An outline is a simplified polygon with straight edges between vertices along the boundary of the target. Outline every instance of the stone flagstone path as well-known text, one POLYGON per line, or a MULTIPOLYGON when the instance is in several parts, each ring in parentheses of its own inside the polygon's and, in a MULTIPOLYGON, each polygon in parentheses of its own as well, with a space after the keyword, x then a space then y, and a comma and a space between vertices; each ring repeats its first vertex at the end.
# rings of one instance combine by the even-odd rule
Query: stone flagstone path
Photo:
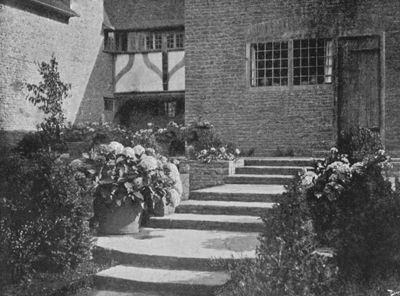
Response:
POLYGON ((260 216, 265 214, 279 198, 280 194, 284 192, 284 185, 288 183, 296 172, 311 165, 311 159, 301 158, 249 158, 244 160, 244 166, 236 168, 235 174, 226 178, 225 185, 192 191, 189 200, 182 202, 173 215, 162 217, 151 217, 148 227, 141 229, 140 234, 117 236, 104 236, 96 238, 97 250, 94 255, 96 259, 106 261, 114 260, 121 264, 99 273, 95 276, 95 289, 91 296, 110 296, 145 295, 149 296, 164 295, 168 296, 183 295, 209 296, 229 279, 229 275, 222 270, 217 270, 210 265, 211 258, 219 258, 227 260, 239 259, 245 257, 255 257, 255 251, 258 244, 257 236, 263 225, 260 216))

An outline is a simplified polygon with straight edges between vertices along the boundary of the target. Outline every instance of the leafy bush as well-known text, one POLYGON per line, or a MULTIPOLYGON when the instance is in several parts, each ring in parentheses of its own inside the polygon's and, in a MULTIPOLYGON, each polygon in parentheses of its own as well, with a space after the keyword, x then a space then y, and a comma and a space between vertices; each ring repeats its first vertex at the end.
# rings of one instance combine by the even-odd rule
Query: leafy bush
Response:
POLYGON ((382 149, 375 154, 365 154, 362 162, 349 163, 345 156, 332 149, 332 155, 323 163, 318 163, 314 173, 309 173, 307 177, 313 174, 312 181, 310 188, 304 189, 307 197, 307 205, 310 209, 311 216, 316 229, 318 240, 323 244, 335 249, 341 278, 354 278, 354 280, 366 282, 373 278, 388 276, 400 268, 400 253, 397 247, 400 243, 400 236, 398 232, 400 225, 400 200, 398 195, 391 191, 391 183, 382 177, 382 162, 388 160, 382 149))
POLYGON ((0 261, 6 268, 8 280, 16 282, 36 271, 44 270, 49 271, 59 271, 75 267, 81 262, 89 258, 92 245, 88 221, 91 214, 91 201, 75 179, 72 169, 68 165, 54 161, 53 155, 43 152, 38 152, 33 159, 27 159, 17 154, 5 153, 0 160, 0 185, 2 189, 0 193, 1 207, 0 228, 2 249, 6 251, 0 254, 0 261))
POLYGON ((381 295, 388 289, 394 287, 382 287, 377 284, 391 283, 394 275, 400 274, 400 252, 398 248, 400 244, 400 192, 392 192, 391 183, 382 177, 382 168, 389 159, 380 148, 380 140, 366 129, 358 129, 343 133, 345 142, 344 146, 352 157, 348 159, 346 154, 340 154, 338 149, 332 147, 331 154, 325 161, 317 161, 313 171, 305 171, 294 179, 280 199, 280 204, 271 210, 263 219, 265 227, 261 237, 256 260, 228 264, 232 280, 220 291, 220 295, 381 295))
POLYGON ((176 183, 171 170, 174 166, 177 174, 179 173, 174 165, 167 162, 167 158, 160 155, 156 155, 153 149, 144 149, 142 146, 138 145, 133 148, 124 146, 117 142, 112 142, 108 145, 102 144, 97 149, 93 149, 90 154, 84 154, 83 160, 77 159, 71 162, 77 177, 80 175, 79 179, 87 182, 85 187, 94 189, 92 191, 94 198, 94 212, 93 223, 99 222, 103 223, 109 213, 127 203, 141 207, 146 211, 152 212, 156 204, 165 201, 167 205, 178 206, 180 201, 180 196, 183 190, 176 183))
POLYGON ((371 131, 367 128, 358 127, 354 127, 347 130, 342 131, 339 136, 338 141, 338 150, 342 153, 348 155, 348 160, 352 163, 362 161, 366 157, 373 156, 378 150, 383 149, 379 134, 371 131))
POLYGON ((257 260, 246 259, 238 263, 230 262, 227 266, 232 278, 229 284, 218 295, 256 295, 265 296, 288 295, 305 295, 309 296, 316 295, 330 295, 337 277, 337 271, 334 259, 328 251, 320 250, 321 246, 317 240, 315 231, 310 220, 311 216, 305 204, 304 195, 301 194, 300 183, 301 178, 297 177, 280 199, 280 205, 273 208, 263 219, 265 226, 260 238, 261 243, 257 251, 257 260))
POLYGON ((184 155, 185 153, 185 142, 187 134, 187 130, 185 126, 176 123, 172 121, 168 123, 167 127, 162 129, 158 129, 156 136, 157 141, 161 143, 166 143, 169 145, 168 152, 169 156, 184 155))

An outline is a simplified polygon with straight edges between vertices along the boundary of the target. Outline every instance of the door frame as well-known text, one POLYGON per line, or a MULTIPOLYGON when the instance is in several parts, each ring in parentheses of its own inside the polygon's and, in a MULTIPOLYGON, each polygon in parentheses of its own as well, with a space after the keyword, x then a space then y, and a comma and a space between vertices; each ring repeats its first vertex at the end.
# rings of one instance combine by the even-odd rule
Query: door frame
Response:
POLYGON ((379 82, 379 91, 378 89, 379 97, 379 132, 383 146, 385 147, 385 128, 386 130, 385 121, 385 117, 386 82, 386 68, 385 64, 386 58, 386 50, 385 46, 386 42, 386 37, 385 32, 370 32, 367 34, 344 34, 339 37, 334 41, 336 57, 335 66, 336 69, 335 72, 337 74, 334 80, 335 86, 335 91, 334 106, 335 112, 334 119, 336 132, 336 136, 338 139, 340 131, 339 127, 340 123, 339 112, 339 80, 340 82, 339 75, 339 40, 344 39, 348 39, 364 37, 373 36, 379 36, 379 44, 380 48, 379 57, 379 82))

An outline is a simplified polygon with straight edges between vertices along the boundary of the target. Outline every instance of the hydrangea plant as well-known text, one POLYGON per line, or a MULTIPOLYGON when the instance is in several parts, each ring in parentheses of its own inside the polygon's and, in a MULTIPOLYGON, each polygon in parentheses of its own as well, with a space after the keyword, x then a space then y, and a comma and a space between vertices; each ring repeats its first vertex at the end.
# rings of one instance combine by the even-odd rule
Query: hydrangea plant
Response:
POLYGON ((209 149, 204 149, 202 150, 198 153, 196 153, 196 158, 201 162, 208 163, 212 161, 225 160, 235 160, 239 157, 240 153, 240 150, 236 148, 232 151, 225 146, 222 146, 217 149, 217 148, 212 147, 209 149))
POLYGON ((87 187, 92 188, 96 194, 96 197, 101 199, 105 202, 118 207, 127 202, 138 204, 145 210, 151 210, 154 206, 154 204, 166 197, 167 203, 176 203, 176 199, 171 199, 168 189, 174 186, 174 182, 170 176, 170 170, 166 168, 167 159, 163 157, 155 154, 153 149, 146 149, 139 145, 133 147, 125 147, 121 144, 114 141, 107 145, 105 144, 99 145, 96 149, 92 149, 90 153, 83 154, 84 158, 72 161, 71 164, 77 173, 77 178, 85 181, 87 187))

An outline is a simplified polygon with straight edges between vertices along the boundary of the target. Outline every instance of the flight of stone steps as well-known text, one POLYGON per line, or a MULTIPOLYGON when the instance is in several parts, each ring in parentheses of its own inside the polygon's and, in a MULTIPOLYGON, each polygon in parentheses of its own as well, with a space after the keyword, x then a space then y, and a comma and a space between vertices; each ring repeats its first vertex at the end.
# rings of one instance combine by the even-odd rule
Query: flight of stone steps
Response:
POLYGON ((304 158, 250 158, 244 160, 244 166, 236 168, 235 174, 226 178, 225 185, 191 191, 189 200, 183 201, 174 214, 164 217, 152 217, 147 225, 139 234, 118 236, 103 236, 97 238, 95 258, 101 261, 117 261, 119 265, 99 273, 95 278, 95 292, 91 295, 104 296, 129 295, 172 295, 213 295, 214 290, 225 283, 229 278, 228 274, 210 265, 210 258, 220 258, 224 260, 239 259, 245 257, 255 257, 255 250, 258 243, 257 237, 263 226, 260 216, 265 215, 275 202, 279 202, 279 196, 285 191, 284 187, 300 169, 312 165, 312 160, 304 158))

